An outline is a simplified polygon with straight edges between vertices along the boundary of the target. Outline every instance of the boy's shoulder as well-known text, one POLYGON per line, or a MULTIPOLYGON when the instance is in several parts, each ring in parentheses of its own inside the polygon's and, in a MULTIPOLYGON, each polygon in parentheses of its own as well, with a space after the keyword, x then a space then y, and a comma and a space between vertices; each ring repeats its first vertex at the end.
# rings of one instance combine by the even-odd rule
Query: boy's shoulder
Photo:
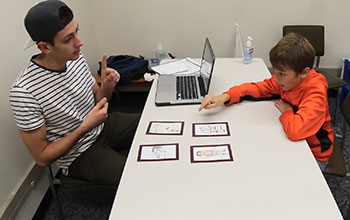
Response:
POLYGON ((326 78, 323 74, 316 72, 316 70, 312 69, 309 73, 306 79, 304 80, 306 81, 305 86, 318 85, 323 87, 324 86, 328 86, 326 78))
POLYGON ((306 94, 317 93, 327 93, 328 86, 327 81, 324 75, 315 71, 313 68, 309 73, 307 77, 305 78, 303 83, 302 84, 303 90, 308 93, 306 94))

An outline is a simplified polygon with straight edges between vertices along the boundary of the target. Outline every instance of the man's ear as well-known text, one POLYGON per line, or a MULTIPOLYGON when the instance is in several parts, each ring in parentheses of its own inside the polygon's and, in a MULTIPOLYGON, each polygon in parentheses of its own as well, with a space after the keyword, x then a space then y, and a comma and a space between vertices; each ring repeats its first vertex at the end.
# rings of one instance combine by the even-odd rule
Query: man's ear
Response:
POLYGON ((52 46, 52 45, 47 42, 46 42, 41 41, 37 43, 37 47, 42 53, 47 54, 51 52, 52 46))
POLYGON ((309 67, 305 67, 300 74, 300 75, 302 78, 306 78, 308 75, 311 69, 309 67))

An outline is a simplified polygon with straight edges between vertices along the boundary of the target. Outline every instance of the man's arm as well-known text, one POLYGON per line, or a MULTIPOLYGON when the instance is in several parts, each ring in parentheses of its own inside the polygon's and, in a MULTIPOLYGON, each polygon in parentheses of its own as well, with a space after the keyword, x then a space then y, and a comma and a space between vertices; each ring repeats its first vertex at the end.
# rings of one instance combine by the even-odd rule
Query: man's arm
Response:
POLYGON ((23 141, 29 150, 37 164, 41 166, 46 166, 50 164, 56 160, 73 147, 81 137, 85 134, 91 129, 101 123, 107 118, 107 114, 108 104, 106 99, 104 98, 89 112, 85 119, 80 126, 64 137, 56 141, 49 144, 46 140, 46 126, 44 125, 37 129, 30 131, 25 131, 19 130, 23 141))
POLYGON ((107 55, 105 54, 102 59, 101 70, 101 86, 99 86, 96 82, 93 86, 93 91, 95 99, 96 102, 100 101, 103 97, 107 98, 109 100, 116 84, 119 80, 120 78, 119 74, 116 70, 107 67, 107 55))

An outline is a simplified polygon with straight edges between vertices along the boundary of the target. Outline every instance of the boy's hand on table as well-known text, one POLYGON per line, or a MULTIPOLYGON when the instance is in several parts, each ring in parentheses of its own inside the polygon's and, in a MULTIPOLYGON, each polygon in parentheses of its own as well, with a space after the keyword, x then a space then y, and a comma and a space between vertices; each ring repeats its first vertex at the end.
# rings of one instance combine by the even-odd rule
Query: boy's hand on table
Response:
POLYGON ((284 112, 289 110, 293 110, 292 106, 287 102, 281 99, 280 99, 276 101, 275 102, 275 106, 281 113, 285 113, 284 112))

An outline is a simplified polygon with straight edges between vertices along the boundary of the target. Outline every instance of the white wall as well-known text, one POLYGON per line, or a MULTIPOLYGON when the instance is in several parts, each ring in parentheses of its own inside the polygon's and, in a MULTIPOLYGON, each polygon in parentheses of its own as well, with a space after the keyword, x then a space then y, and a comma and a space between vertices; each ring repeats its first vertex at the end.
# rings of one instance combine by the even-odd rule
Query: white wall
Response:
POLYGON ((243 39, 249 34, 254 38, 255 57, 262 57, 268 66, 268 51, 278 41, 282 34, 282 25, 287 24, 321 24, 326 26, 326 55, 321 60, 321 67, 341 68, 340 57, 350 56, 350 44, 346 43, 350 33, 349 27, 348 29, 350 1, 344 0, 333 1, 329 0, 298 0, 290 1, 270 0, 266 1, 256 0, 245 1, 229 0, 206 1, 200 0, 152 0, 144 1, 140 0, 128 1, 101 0, 92 2, 99 47, 99 52, 106 51, 110 54, 117 54, 124 53, 137 55, 141 54, 149 56, 154 54, 154 50, 158 41, 162 42, 164 48, 181 57, 191 56, 200 57, 205 35, 209 36, 213 45, 217 57, 229 57, 233 55, 234 33, 234 22, 239 23, 243 39))
MULTIPOLYGON (((233 57, 234 37, 234 22, 239 23, 243 39, 249 34, 254 38, 255 56, 263 58, 268 66, 268 50, 281 38, 281 32, 283 24, 322 24, 326 26, 326 55, 321 61, 321 67, 340 68, 341 64, 340 58, 350 56, 350 44, 346 43, 350 35, 350 31, 347 24, 350 20, 350 1, 344 0, 299 0, 289 1, 271 0, 267 1, 255 0, 246 1, 224 0, 209 1, 197 0, 136 0, 132 1, 100 0, 65 0, 75 13, 76 18, 80 26, 80 35, 85 44, 82 49, 91 67, 92 73, 96 72, 98 61, 104 52, 110 55, 121 54, 127 54, 153 56, 157 42, 161 42, 166 50, 173 52, 177 57, 201 57, 204 37, 210 37, 217 57, 233 57)), ((2 84, 0 88, 0 125, 1 129, 0 136, 1 140, 0 149, 0 206, 1 208, 33 162, 30 155, 21 141, 14 122, 8 101, 8 91, 14 80, 28 61, 29 57, 38 51, 34 48, 22 52, 22 46, 27 36, 23 24, 23 19, 26 12, 37 0, 0 0, 0 19, 1 35, 0 46, 1 50, 0 57, 2 84)))
POLYGON ((9 90, 13 82, 27 61, 29 56, 34 51, 30 50, 22 52, 22 48, 27 36, 23 27, 23 17, 28 7, 33 4, 34 1, 23 1, 15 0, 13 1, 2 1, 0 9, 0 20, 1 32, 0 49, 1 47, 0 60, 2 84, 0 88, 0 126, 1 131, 0 134, 0 192, 0 208, 4 204, 30 166, 33 162, 30 155, 24 146, 21 141, 16 127, 14 122, 8 100, 9 90))

